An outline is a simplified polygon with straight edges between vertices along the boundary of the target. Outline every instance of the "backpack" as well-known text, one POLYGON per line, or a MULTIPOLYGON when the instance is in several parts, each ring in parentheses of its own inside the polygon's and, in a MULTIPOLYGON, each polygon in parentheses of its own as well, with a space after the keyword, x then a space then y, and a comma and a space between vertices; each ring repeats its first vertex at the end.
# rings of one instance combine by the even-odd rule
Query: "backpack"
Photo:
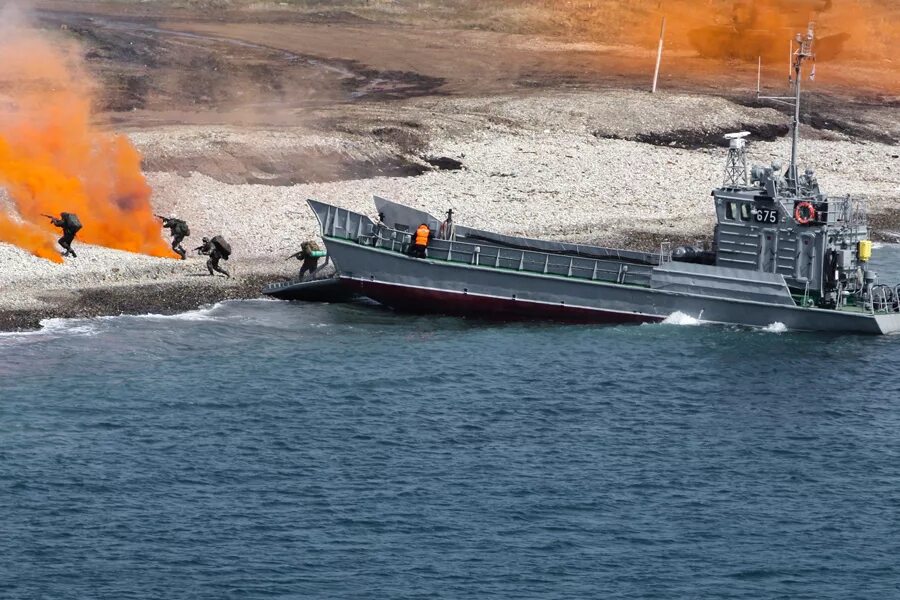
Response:
POLYGON ((232 249, 230 245, 221 235, 217 235, 211 239, 211 243, 215 245, 219 250, 225 260, 228 260, 232 252, 232 249))
POLYGON ((189 228, 186 222, 180 219, 172 220, 172 225, 171 230, 174 235, 189 236, 190 232, 189 228))
POLYGON ((72 213, 62 212, 61 215, 61 219, 64 224, 64 228, 73 232, 77 232, 82 228, 82 224, 76 214, 72 213))

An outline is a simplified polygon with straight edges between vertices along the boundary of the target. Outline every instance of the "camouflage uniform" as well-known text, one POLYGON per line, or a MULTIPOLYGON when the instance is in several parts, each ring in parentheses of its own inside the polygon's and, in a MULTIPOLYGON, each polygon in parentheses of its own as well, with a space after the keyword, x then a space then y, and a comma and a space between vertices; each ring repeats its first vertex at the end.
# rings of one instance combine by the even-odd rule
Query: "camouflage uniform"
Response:
POLYGON ((68 222, 61 218, 52 218, 51 222, 54 226, 62 229, 63 233, 62 237, 58 239, 58 244, 65 250, 64 257, 72 256, 73 258, 77 257, 76 252, 72 249, 71 244, 74 240, 76 234, 80 228, 74 228, 70 226, 68 222))
MULTIPOLYGON (((319 257, 313 255, 313 252, 320 252, 318 244, 314 241, 306 241, 301 244, 301 250, 290 257, 295 257, 299 260, 303 261, 298 276, 301 280, 306 274, 315 272, 318 268, 319 257)), ((326 265, 328 260, 326 256, 326 265)))
POLYGON ((223 268, 219 266, 219 262, 224 256, 218 246, 208 238, 204 237, 203 240, 204 244, 196 249, 202 254, 208 255, 209 257, 206 264, 210 275, 214 275, 214 272, 220 272, 230 279, 230 273, 223 268))
POLYGON ((182 245, 183 239, 189 235, 189 231, 186 223, 182 220, 175 218, 163 218, 162 227, 169 229, 173 238, 171 246, 173 251, 180 255, 182 260, 186 260, 186 251, 182 245))

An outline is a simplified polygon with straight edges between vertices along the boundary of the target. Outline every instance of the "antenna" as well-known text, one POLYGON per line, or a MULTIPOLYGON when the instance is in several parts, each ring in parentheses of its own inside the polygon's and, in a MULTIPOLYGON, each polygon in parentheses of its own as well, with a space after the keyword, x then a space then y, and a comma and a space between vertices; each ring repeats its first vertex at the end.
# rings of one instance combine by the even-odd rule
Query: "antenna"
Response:
POLYGON ((729 146, 725 169, 723 187, 730 187, 749 186, 748 178, 746 156, 746 137, 750 135, 750 132, 745 131, 725 134, 724 138, 729 140, 729 146))
POLYGON ((815 56, 812 51, 815 23, 810 21, 806 34, 798 33, 790 43, 791 55, 792 60, 790 66, 793 72, 792 76, 789 80, 793 87, 794 96, 761 96, 759 80, 761 69, 761 58, 758 69, 758 81, 757 98, 767 100, 784 102, 794 107, 791 129, 792 139, 791 159, 786 178, 789 184, 794 188, 795 194, 799 197, 799 186, 797 161, 799 140, 801 77, 803 61, 815 56))
POLYGON ((801 74, 803 61, 814 56, 812 52, 812 45, 814 38, 814 23, 810 21, 805 38, 802 34, 797 34, 795 39, 800 45, 794 55, 794 88, 795 92, 794 115, 792 126, 792 143, 791 162, 788 174, 788 180, 793 183, 796 193, 799 197, 799 184, 797 174, 797 160, 799 136, 800 111, 801 74))

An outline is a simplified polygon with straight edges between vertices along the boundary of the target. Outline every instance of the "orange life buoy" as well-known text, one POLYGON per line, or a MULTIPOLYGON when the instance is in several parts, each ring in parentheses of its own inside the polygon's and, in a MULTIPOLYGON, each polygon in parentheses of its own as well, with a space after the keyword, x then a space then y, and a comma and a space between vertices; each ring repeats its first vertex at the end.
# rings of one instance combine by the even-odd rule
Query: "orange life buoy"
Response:
POLYGON ((804 201, 797 204, 795 208, 794 217, 798 224, 807 224, 815 219, 816 213, 814 206, 809 201, 804 201))

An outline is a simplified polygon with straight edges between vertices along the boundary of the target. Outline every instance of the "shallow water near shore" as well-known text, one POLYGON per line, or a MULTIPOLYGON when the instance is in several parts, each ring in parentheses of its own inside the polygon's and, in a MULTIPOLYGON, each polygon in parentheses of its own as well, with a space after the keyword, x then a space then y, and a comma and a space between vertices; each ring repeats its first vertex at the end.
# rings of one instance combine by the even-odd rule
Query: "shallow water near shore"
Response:
MULTIPOLYGON (((294 304, 260 300, 224 303, 174 316, 134 316, 48 321, 42 331, 0 335, 0 510, 5 532, 0 538, 0 596, 12 598, 544 598, 571 597, 636 598, 898 598, 900 477, 900 337, 834 336, 707 326, 675 316, 666 324, 617 327, 487 323, 453 318, 401 316, 374 306, 294 304)), ((900 280, 900 248, 879 248, 879 269, 887 282, 900 280)))

